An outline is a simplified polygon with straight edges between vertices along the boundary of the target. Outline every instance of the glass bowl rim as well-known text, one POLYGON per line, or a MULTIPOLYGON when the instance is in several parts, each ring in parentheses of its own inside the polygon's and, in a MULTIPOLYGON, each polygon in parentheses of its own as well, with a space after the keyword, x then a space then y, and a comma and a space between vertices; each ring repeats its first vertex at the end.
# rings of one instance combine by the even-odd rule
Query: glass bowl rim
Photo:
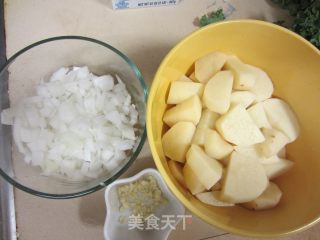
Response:
MULTIPOLYGON (((83 196, 97 191, 103 188, 121 176, 132 164, 137 158, 146 140, 146 120, 143 127, 143 134, 141 135, 141 139, 136 149, 131 156, 128 162, 119 170, 116 173, 106 180, 97 184, 96 186, 78 192, 58 194, 54 193, 46 193, 41 191, 35 190, 20 183, 16 181, 7 174, 0 167, 0 175, 7 181, 17 188, 33 195, 46 198, 57 199, 69 199, 83 196)), ((139 81, 144 93, 144 100, 145 104, 147 103, 148 93, 147 85, 146 84, 139 69, 137 67, 126 55, 114 47, 106 43, 96 39, 88 37, 73 35, 66 36, 58 36, 45 39, 38 41, 27 46, 17 52, 8 59, 4 65, 0 67, 0 74, 17 58, 24 53, 31 49, 40 45, 56 41, 65 40, 80 40, 89 42, 97 44, 106 48, 110 50, 116 54, 126 62, 130 67, 139 81)), ((145 109, 146 112, 146 106, 145 109)))

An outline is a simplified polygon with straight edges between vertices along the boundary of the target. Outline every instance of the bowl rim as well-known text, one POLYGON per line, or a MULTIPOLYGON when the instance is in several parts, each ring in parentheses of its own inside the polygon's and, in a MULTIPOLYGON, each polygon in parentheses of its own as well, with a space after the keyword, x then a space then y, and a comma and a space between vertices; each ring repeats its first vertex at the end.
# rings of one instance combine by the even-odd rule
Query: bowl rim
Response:
POLYGON ((155 142, 153 141, 154 137, 152 130, 151 112, 152 110, 152 100, 154 97, 157 90, 158 84, 161 81, 160 74, 164 68, 169 58, 176 52, 178 48, 195 35, 212 28, 219 26, 240 23, 248 23, 276 29, 286 33, 290 35, 305 44, 320 56, 320 50, 318 49, 312 44, 301 36, 281 26, 266 21, 247 19, 240 19, 236 20, 229 20, 208 25, 192 32, 178 42, 176 46, 170 50, 162 61, 155 75, 149 91, 149 98, 147 104, 147 132, 148 140, 152 155, 157 168, 170 189, 178 199, 182 202, 184 206, 207 223, 230 233, 231 233, 247 237, 283 237, 306 230, 320 221, 320 215, 308 223, 302 226, 293 228, 285 232, 281 231, 272 233, 266 233, 250 232, 219 223, 216 219, 211 218, 207 215, 200 212, 198 210, 183 194, 175 185, 166 171, 158 155, 155 142))
MULTIPOLYGON (((107 179, 88 189, 77 192, 71 193, 56 194, 54 193, 47 193, 35 190, 20 183, 16 181, 7 174, 0 168, 0 174, 3 178, 14 186, 21 190, 36 196, 53 199, 69 199, 83 196, 92 193, 101 189, 108 185, 121 176, 132 164, 137 158, 146 140, 146 119, 143 128, 143 133, 140 140, 139 144, 127 163, 113 175, 107 179)), ((18 57, 29 50, 40 45, 56 41, 65 40, 79 40, 97 44, 106 48, 110 50, 116 54, 126 62, 133 71, 135 75, 139 81, 142 88, 143 89, 144 101, 146 104, 148 97, 148 89, 146 84, 140 71, 136 65, 123 53, 119 50, 112 46, 102 41, 93 38, 75 35, 63 35, 49 38, 38 41, 27 46, 20 50, 10 57, 4 65, 0 69, 0 74, 18 57)))

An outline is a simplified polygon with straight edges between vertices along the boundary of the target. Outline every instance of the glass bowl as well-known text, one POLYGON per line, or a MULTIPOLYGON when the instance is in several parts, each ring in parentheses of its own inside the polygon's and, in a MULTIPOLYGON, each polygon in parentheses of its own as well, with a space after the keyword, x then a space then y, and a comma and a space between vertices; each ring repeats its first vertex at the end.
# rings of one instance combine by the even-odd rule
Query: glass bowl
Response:
POLYGON ((117 74, 125 84, 127 89, 131 96, 139 115, 136 134, 137 138, 134 148, 127 157, 120 165, 111 171, 101 174, 97 179, 93 179, 82 181, 70 181, 56 177, 44 176, 41 172, 40 167, 31 166, 23 161, 23 155, 18 152, 12 139, 12 126, 0 124, 0 173, 5 179, 16 187, 22 190, 37 196, 59 199, 77 197, 94 192, 104 187, 112 182, 127 170, 137 157, 146 139, 145 118, 145 114, 147 94, 147 88, 139 70, 127 56, 115 48, 103 42, 90 38, 78 36, 61 36, 43 40, 30 45, 21 50, 12 56, 2 68, 0 74, 0 79, 1 95, 0 102, 1 110, 13 106, 20 100, 26 97, 34 95, 34 86, 44 79, 48 79, 52 73, 61 67, 70 66, 88 66, 89 70, 97 75, 112 74, 117 74))

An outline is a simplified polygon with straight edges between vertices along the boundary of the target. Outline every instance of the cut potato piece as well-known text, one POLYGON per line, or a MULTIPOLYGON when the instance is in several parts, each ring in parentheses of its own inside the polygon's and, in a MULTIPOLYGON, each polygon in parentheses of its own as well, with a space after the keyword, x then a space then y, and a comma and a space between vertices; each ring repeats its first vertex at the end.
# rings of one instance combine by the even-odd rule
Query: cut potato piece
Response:
POLYGON ((190 73, 189 79, 190 79, 195 82, 200 82, 196 79, 195 74, 195 73, 194 71, 191 75, 190 73))
POLYGON ((201 98, 203 93, 204 88, 202 83, 189 82, 185 81, 175 81, 171 83, 169 94, 167 100, 167 104, 178 104, 191 97, 195 95, 197 95, 201 98))
POLYGON ((176 81, 180 82, 192 82, 192 80, 186 76, 184 75, 181 76, 175 81, 173 82, 178 82, 176 81))
POLYGON ((255 99, 255 95, 252 93, 248 91, 235 91, 231 93, 231 104, 235 104, 233 105, 239 104, 243 105, 246 108, 251 105, 254 101, 255 99))
POLYGON ((199 179, 193 171, 188 164, 185 164, 183 168, 183 174, 185 183, 190 192, 194 195, 202 192, 205 191, 205 186, 200 183, 199 179))
POLYGON ((234 76, 233 88, 237 90, 248 90, 252 89, 255 83, 256 77, 255 75, 250 68, 245 65, 247 64, 242 63, 241 60, 236 57, 232 57, 228 58, 225 64, 224 69, 229 70, 231 70, 234 76))
POLYGON ((205 192, 197 194, 196 195, 197 198, 202 202, 209 205, 219 207, 229 207, 234 206, 234 203, 230 203, 222 201, 220 198, 220 191, 213 191, 211 192, 205 192))
POLYGON ((277 154, 285 145, 289 143, 289 141, 288 137, 281 132, 275 129, 271 129, 263 128, 262 131, 264 135, 265 139, 265 141, 259 144, 259 148, 261 149, 261 153, 267 158, 277 154))
POLYGON ((276 162, 268 164, 263 164, 263 166, 267 175, 269 179, 273 179, 277 177, 278 177, 286 172, 292 167, 294 163, 292 161, 280 158, 278 162, 276 162))
POLYGON ((263 142, 265 139, 263 135, 259 129, 255 124, 251 118, 249 114, 243 106, 239 104, 240 105, 233 106, 228 113, 219 118, 216 123, 216 127, 219 132, 227 141, 236 145, 243 146, 248 146, 253 145, 257 143, 263 142))
POLYGON ((233 76, 231 71, 221 71, 214 75, 208 82, 205 87, 203 95, 203 101, 205 106, 210 110, 217 113, 222 114, 226 113, 228 110, 230 106, 230 102, 232 89, 233 80, 233 76))
POLYGON ((259 158, 260 163, 263 164, 269 164, 278 163, 280 160, 278 156, 276 155, 273 156, 268 158, 265 157, 259 158))
POLYGON ((300 130, 299 124, 297 118, 295 114, 288 104, 282 100, 281 99, 271 98, 263 102, 263 105, 267 116, 270 123, 272 127, 282 132, 289 137, 291 143, 294 140, 298 137, 300 130))
POLYGON ((216 121, 219 117, 220 115, 207 109, 204 109, 202 112, 200 121, 196 128, 196 130, 192 140, 192 143, 195 144, 202 146, 204 145, 206 129, 211 128, 209 129, 214 128, 216 121))
POLYGON ((183 171, 182 173, 183 166, 182 164, 178 162, 173 160, 169 160, 168 162, 168 166, 172 174, 180 184, 184 187, 186 187, 186 185, 184 180, 183 171))
POLYGON ((165 133, 162 138, 162 143, 164 154, 171 159, 180 162, 185 162, 185 157, 189 147, 190 147, 191 142, 193 135, 195 131, 195 126, 193 123, 189 122, 180 122, 176 124, 165 133))
POLYGON ((218 161, 214 159, 209 157, 199 146, 193 144, 188 151, 186 157, 187 161, 187 165, 188 164, 199 179, 199 180, 206 188, 208 190, 219 181, 222 176, 223 169, 221 165, 218 161))
POLYGON ((255 67, 251 65, 246 64, 247 66, 255 75, 256 76, 255 83, 251 89, 249 90, 256 95, 256 102, 264 101, 272 96, 274 88, 273 85, 272 81, 268 75, 262 69, 255 67))
POLYGON ((191 122, 197 125, 199 121, 200 120, 202 107, 200 99, 198 95, 195 95, 191 97, 165 112, 163 119, 164 122, 171 127, 172 126, 176 123, 182 121, 186 121, 191 122))
POLYGON ((208 109, 203 109, 201 116, 201 118, 198 125, 196 126, 202 127, 211 128, 211 129, 215 127, 216 121, 220 116, 218 113, 213 112, 208 109))
POLYGON ((192 140, 192 144, 196 144, 200 146, 204 146, 205 141, 205 137, 207 128, 206 127, 202 127, 198 126, 197 125, 195 133, 192 140))
POLYGON ((255 159, 259 159, 259 161, 261 164, 274 163, 279 161, 278 156, 275 156, 277 155, 268 158, 264 157, 258 145, 253 145, 255 146, 245 147, 235 146, 234 149, 239 153, 255 159))
POLYGON ((282 196, 282 193, 279 187, 274 183, 270 182, 268 186, 264 192, 256 199, 250 202, 248 202, 241 205, 245 207, 245 208, 253 210, 262 210, 269 209, 274 207, 279 203, 282 196))
POLYGON ((222 68, 226 61, 228 57, 226 54, 219 52, 212 52, 196 60, 195 65, 195 78, 200 82, 205 83, 215 74, 222 68))
POLYGON ((272 128, 268 120, 262 103, 257 103, 246 110, 248 111, 248 112, 253 120, 259 129, 260 128, 272 128))
POLYGON ((235 146, 234 149, 237 152, 243 155, 249 156, 249 157, 257 159, 262 158, 263 158, 263 156, 258 146, 256 145, 252 145, 254 146, 245 147, 239 146, 235 146))
POLYGON ((247 156, 234 151, 231 155, 229 163, 227 167, 226 176, 225 176, 221 193, 221 199, 228 202, 235 203, 240 203, 252 201, 262 194, 268 185, 268 179, 264 169, 257 159, 251 158, 247 156))
POLYGON ((277 156, 278 154, 278 157, 282 158, 286 158, 286 147, 284 147, 278 152, 277 156))
POLYGON ((233 146, 224 140, 217 131, 209 129, 206 130, 204 148, 205 148, 205 152, 211 157, 219 160, 224 158, 228 156, 233 150, 233 146))

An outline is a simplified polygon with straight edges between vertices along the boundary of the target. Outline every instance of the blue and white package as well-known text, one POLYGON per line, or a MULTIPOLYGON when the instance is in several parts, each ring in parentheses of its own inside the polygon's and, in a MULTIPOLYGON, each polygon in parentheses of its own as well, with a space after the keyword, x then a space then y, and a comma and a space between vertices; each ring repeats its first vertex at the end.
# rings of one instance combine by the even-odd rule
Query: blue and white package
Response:
POLYGON ((179 3, 181 1, 179 0, 112 0, 113 9, 125 9, 136 8, 153 7, 162 6, 175 5, 179 3))

